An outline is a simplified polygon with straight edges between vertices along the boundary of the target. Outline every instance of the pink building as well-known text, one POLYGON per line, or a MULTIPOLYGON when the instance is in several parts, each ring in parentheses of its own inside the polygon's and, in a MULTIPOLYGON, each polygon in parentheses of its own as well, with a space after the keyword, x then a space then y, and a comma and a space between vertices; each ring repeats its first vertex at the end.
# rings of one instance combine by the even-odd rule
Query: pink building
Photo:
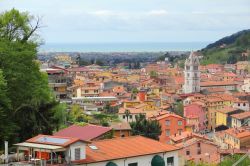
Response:
POLYGON ((193 104, 186 105, 184 108, 184 116, 185 118, 190 117, 198 117, 198 128, 194 130, 198 131, 203 130, 206 128, 205 121, 206 123, 205 111, 203 107, 201 105, 193 103, 193 104))

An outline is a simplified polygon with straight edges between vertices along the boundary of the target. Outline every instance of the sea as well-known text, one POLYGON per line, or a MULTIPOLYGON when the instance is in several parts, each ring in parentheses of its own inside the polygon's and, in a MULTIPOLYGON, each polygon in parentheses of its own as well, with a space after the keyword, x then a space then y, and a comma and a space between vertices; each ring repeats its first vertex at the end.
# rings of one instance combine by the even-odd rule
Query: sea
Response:
POLYGON ((117 42, 118 43, 46 43, 40 46, 39 51, 40 52, 152 52, 171 51, 194 51, 199 50, 207 46, 207 45, 212 42, 125 42, 121 43, 117 42))

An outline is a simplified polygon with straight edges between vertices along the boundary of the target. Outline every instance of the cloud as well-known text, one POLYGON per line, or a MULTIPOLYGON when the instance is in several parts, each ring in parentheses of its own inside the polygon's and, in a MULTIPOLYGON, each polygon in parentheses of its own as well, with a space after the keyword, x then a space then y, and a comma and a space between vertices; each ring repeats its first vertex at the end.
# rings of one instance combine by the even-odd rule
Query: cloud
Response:
POLYGON ((165 10, 153 10, 151 11, 150 11, 147 13, 146 14, 153 16, 164 16, 168 14, 169 13, 165 10))

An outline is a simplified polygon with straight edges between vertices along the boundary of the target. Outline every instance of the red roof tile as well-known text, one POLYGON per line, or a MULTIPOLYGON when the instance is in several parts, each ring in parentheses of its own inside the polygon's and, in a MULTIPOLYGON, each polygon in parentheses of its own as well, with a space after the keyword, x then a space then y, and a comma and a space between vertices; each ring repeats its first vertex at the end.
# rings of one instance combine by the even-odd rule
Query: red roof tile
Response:
POLYGON ((61 130, 53 134, 53 135, 58 136, 73 137, 81 139, 79 140, 83 140, 87 141, 92 140, 106 133, 111 130, 113 129, 109 127, 106 127, 94 125, 88 124, 90 125, 83 126, 73 125, 67 128, 61 130))
POLYGON ((98 148, 95 150, 91 149, 88 145, 86 148, 86 159, 82 160, 76 161, 76 163, 92 163, 104 161, 108 161, 117 159, 133 157, 146 155, 153 154, 161 153, 178 150, 180 148, 174 147, 176 146, 161 143, 155 140, 154 140, 140 136, 135 136, 131 137, 119 138, 96 141, 92 142, 92 145, 94 145, 98 148))

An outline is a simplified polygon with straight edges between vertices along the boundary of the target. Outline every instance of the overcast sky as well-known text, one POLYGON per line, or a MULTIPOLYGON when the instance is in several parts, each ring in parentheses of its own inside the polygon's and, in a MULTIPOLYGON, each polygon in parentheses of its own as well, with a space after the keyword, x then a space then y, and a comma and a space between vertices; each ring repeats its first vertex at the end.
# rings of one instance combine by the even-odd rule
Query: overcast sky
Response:
POLYGON ((46 27, 42 29, 40 33, 43 39, 48 43, 52 42, 67 43, 92 42, 182 42, 205 41, 214 41, 232 33, 245 29, 250 29, 250 0, 0 0, 0 11, 4 11, 13 8, 29 12, 33 15, 38 15, 43 17, 43 23, 46 27))

